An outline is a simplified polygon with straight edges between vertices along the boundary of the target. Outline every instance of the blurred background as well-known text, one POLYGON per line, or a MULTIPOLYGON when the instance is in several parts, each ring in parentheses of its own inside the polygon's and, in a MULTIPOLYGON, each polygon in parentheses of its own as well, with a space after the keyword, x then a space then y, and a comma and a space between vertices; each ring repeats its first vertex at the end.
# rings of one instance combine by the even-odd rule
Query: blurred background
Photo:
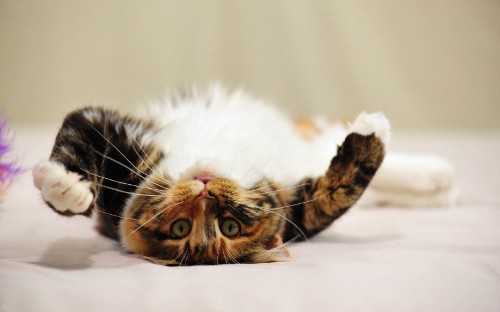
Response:
POLYGON ((131 111, 139 104, 165 94, 166 90, 195 85, 203 87, 213 81, 219 81, 231 88, 243 87, 251 93, 268 100, 296 115, 326 114, 335 117, 352 118, 360 111, 384 110, 392 121, 395 129, 410 130, 500 130, 500 0, 383 0, 371 1, 343 0, 321 1, 303 0, 235 1, 72 0, 0 0, 0 104, 2 112, 15 125, 43 125, 58 126, 67 112, 74 108, 89 104, 105 105, 131 111))

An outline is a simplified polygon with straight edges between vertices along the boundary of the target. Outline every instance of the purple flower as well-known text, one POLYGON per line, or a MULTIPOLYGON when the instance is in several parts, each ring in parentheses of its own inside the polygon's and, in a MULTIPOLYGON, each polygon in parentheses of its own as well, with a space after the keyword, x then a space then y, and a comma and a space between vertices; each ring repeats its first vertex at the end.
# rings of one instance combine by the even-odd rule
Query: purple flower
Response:
POLYGON ((10 150, 10 141, 7 124, 6 122, 0 122, 0 192, 1 188, 5 187, 20 170, 16 162, 11 160, 6 160, 6 156, 10 150))

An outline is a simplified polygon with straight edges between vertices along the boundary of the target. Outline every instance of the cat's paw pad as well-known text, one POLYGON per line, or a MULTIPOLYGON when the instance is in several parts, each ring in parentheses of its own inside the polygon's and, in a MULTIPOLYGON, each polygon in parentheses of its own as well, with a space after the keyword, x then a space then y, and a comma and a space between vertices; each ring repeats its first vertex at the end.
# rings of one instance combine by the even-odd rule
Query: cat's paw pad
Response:
POLYGON ((42 198, 53 206, 54 209, 61 212, 70 212, 76 214, 85 212, 89 207, 93 200, 93 196, 90 190, 90 182, 82 181, 81 176, 73 172, 69 172, 60 164, 56 162, 44 161, 36 165, 33 169, 33 180, 36 187, 41 190, 42 198))
POLYGON ((383 113, 372 113, 368 114, 364 112, 358 115, 358 116, 350 128, 350 132, 357 133, 363 135, 369 135, 373 134, 381 140, 383 144, 388 144, 390 136, 390 124, 388 120, 383 113))

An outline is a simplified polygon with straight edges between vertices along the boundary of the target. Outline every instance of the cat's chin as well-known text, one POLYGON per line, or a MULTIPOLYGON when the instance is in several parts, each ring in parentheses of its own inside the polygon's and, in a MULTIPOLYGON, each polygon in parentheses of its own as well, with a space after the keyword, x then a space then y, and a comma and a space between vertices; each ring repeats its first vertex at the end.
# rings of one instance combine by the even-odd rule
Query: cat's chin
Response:
POLYGON ((288 262, 293 261, 293 259, 282 240, 279 236, 276 236, 268 242, 265 247, 243 258, 246 262, 228 262, 227 259, 223 262, 218 259, 214 260, 208 260, 208 262, 196 263, 190 263, 179 261, 176 259, 162 259, 154 257, 139 255, 139 257, 152 263, 159 265, 166 266, 197 265, 203 264, 206 265, 213 265, 237 263, 252 263, 256 264, 259 263, 288 262))
MULTIPOLYGON (((289 262, 293 261, 293 259, 284 247, 278 249, 257 254, 251 257, 250 261, 246 262, 251 264, 279 262, 289 262)), ((140 256, 140 258, 148 261, 154 264, 165 266, 176 266, 187 265, 184 263, 180 263, 179 261, 175 260, 160 259, 152 257, 144 256, 140 256)), ((221 261, 220 263, 196 263, 196 265, 209 265, 232 264, 232 262, 225 263, 221 261)))

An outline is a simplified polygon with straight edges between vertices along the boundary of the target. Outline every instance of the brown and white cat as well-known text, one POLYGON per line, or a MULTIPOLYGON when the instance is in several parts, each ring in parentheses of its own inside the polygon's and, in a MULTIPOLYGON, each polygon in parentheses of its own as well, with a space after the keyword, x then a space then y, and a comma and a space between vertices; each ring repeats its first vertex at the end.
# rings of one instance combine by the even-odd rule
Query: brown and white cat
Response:
POLYGON ((96 215, 100 233, 119 241, 126 250, 158 264, 171 265, 211 264, 244 262, 251 263, 286 261, 291 259, 285 246, 288 242, 310 238, 327 227, 357 202, 382 163, 390 133, 389 123, 382 113, 360 114, 347 132, 341 126, 315 122, 313 135, 306 138, 291 119, 274 108, 241 92, 228 93, 216 85, 205 94, 195 92, 172 98, 151 106, 149 114, 141 118, 126 116, 112 110, 88 107, 69 113, 58 134, 49 161, 40 162, 33 170, 35 186, 41 190, 42 197, 53 210, 62 215, 96 215))

